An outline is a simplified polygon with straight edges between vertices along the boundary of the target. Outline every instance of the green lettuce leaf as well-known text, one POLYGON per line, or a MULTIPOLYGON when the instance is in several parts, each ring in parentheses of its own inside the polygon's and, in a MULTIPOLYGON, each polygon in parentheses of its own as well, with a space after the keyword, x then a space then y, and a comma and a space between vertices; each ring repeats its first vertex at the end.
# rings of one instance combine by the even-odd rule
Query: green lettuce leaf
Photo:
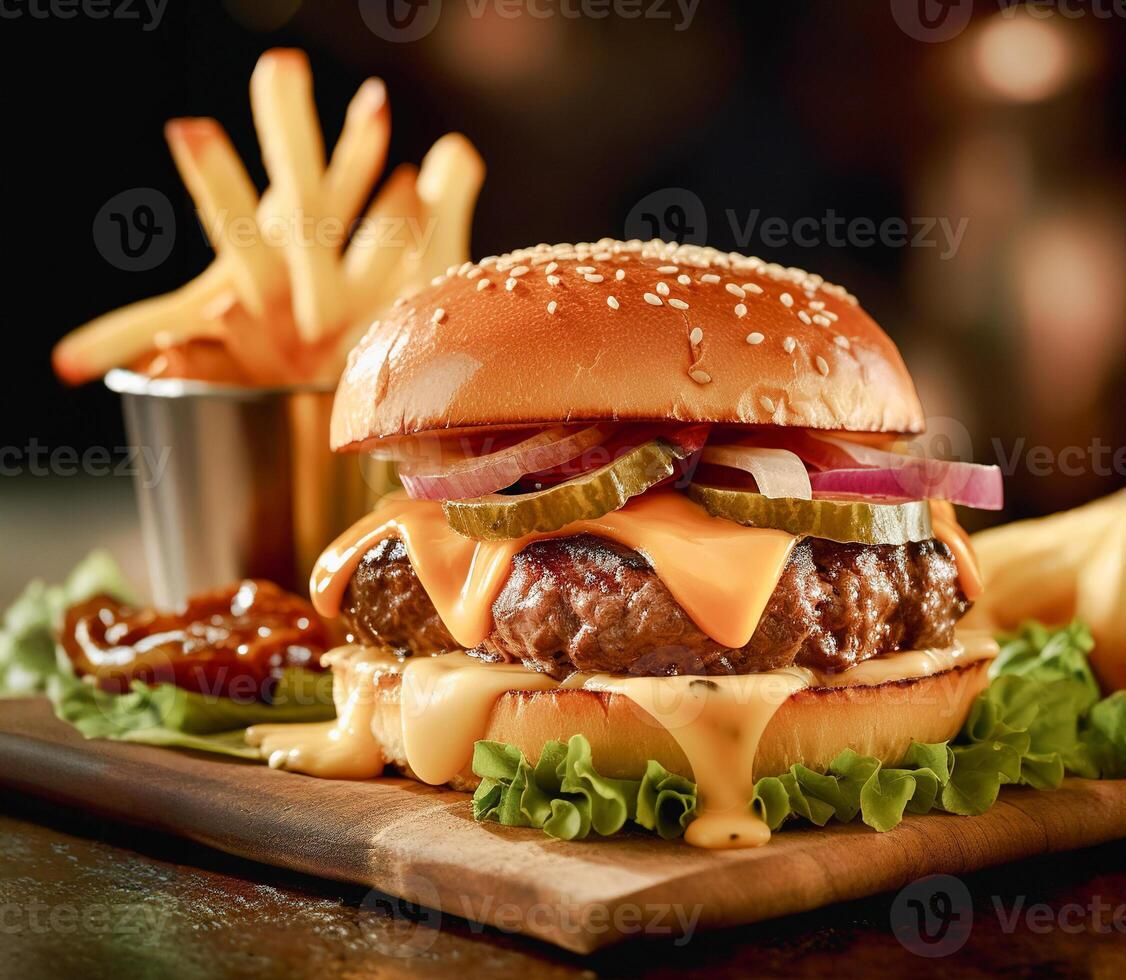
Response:
POLYGON ((1126 689, 1114 693, 1093 706, 1088 716, 1086 725, 1081 735, 1092 762, 1099 771, 1102 778, 1126 779, 1126 689))
POLYGON ((0 625, 0 697, 26 696, 44 692, 57 667, 54 629, 68 606, 101 593, 108 594, 124 602, 135 602, 133 592, 111 555, 105 551, 95 551, 83 560, 62 584, 52 586, 38 580, 32 581, 7 610, 0 625))
MULTIPOLYGON (((823 774, 797 764, 786 773, 757 780, 749 804, 772 831, 795 819, 822 826, 832 819, 847 823, 857 818, 879 832, 896 827, 905 814, 937 811, 974 816, 990 809, 1004 784, 1021 784, 1046 791, 1058 787, 1066 772, 1090 778, 1126 778, 1126 690, 1102 699, 1087 658, 1093 646, 1089 631, 1080 622, 1055 630, 1031 622, 1012 635, 1000 637, 1002 652, 991 668, 992 681, 973 704, 959 737, 949 743, 913 743, 904 757, 890 765, 845 749, 823 774)), ((680 836, 695 815, 696 785, 650 761, 642 781, 609 780, 595 772, 587 739, 577 734, 566 744, 550 742, 533 767, 515 747, 493 742, 478 742, 472 768, 483 780, 474 799, 474 817, 515 826, 537 827, 558 838, 579 839, 593 832, 604 835, 629 826, 655 831, 665 838, 680 836)))
POLYGON ((623 780, 600 776, 593 766, 589 741, 577 734, 566 743, 548 741, 534 767, 514 746, 482 740, 475 744, 472 768, 482 779, 473 799, 473 810, 476 820, 491 820, 510 826, 535 827, 558 839, 571 840, 586 838, 592 830, 603 837, 616 833, 629 824, 654 832, 667 840, 681 835, 695 813, 696 795, 694 783, 669 772, 651 759, 641 780, 623 780))
POLYGON ((244 742, 245 727, 255 724, 330 720, 334 715, 331 694, 332 675, 294 668, 282 672, 272 703, 241 701, 187 691, 170 684, 148 685, 135 681, 127 694, 106 693, 72 674, 61 671, 49 681, 48 693, 58 717, 74 726, 88 738, 101 738, 210 751, 256 759, 259 752, 244 742))

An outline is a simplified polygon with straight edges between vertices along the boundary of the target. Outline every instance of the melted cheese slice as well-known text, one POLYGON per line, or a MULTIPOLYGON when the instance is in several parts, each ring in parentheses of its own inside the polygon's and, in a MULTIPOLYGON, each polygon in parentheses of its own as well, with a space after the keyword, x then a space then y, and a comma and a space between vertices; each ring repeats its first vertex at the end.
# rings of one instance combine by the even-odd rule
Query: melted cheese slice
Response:
POLYGON ((492 629, 492 604, 509 576, 513 557, 534 540, 590 534, 606 538, 643 553, 671 594, 701 630, 721 645, 737 649, 750 641, 797 538, 783 531, 749 528, 712 516, 680 494, 669 490, 634 498, 624 508, 595 519, 574 522, 556 531, 500 541, 479 541, 457 534, 448 525, 438 502, 411 500, 401 493, 388 496, 376 509, 333 542, 318 561, 311 578, 311 594, 316 611, 327 617, 337 616, 345 589, 365 553, 380 541, 394 535, 403 542, 413 568, 447 628, 460 645, 468 650, 482 643, 492 629))
POLYGON ((811 685, 815 676, 806 669, 794 667, 764 673, 725 676, 627 677, 597 674, 586 681, 583 688, 623 695, 650 715, 669 732, 687 756, 698 788, 697 817, 687 828, 684 839, 691 845, 714 849, 757 847, 769 841, 770 829, 748 806, 753 790, 753 766, 760 739, 775 712, 792 694, 811 685))

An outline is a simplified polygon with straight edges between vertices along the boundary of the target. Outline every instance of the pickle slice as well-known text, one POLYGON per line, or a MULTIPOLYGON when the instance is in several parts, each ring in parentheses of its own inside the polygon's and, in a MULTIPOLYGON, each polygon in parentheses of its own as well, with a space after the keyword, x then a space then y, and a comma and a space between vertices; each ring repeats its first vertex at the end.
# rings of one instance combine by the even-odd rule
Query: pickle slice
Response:
POLYGON ((771 498, 752 492, 724 489, 693 483, 687 489, 688 496, 707 510, 709 514, 748 526, 783 530, 796 535, 822 538, 844 543, 899 545, 934 538, 929 502, 924 500, 882 504, 859 500, 771 498))
POLYGON ((620 508, 630 499, 674 474, 677 462, 684 454, 659 438, 638 446, 606 465, 561 484, 540 491, 512 496, 492 494, 476 498, 442 502, 448 524, 459 533, 476 539, 499 539, 520 537, 533 532, 551 532, 577 520, 596 518, 620 508))

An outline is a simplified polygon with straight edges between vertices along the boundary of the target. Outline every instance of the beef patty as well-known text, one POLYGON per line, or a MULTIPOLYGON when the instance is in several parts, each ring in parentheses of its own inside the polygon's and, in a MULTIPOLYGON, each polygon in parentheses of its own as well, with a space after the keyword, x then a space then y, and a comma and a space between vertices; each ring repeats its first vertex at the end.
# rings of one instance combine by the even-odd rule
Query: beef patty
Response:
MULTIPOLYGON (((722 646, 703 633, 679 605, 642 555, 606 539, 584 535, 534 542, 514 557, 512 571, 493 606, 494 630, 472 654, 489 661, 513 661, 560 678, 576 670, 648 675, 748 673, 795 665, 837 672, 876 654, 904 649, 946 646, 953 642, 955 624, 971 605, 959 587, 954 559, 944 543, 932 540, 900 546, 870 546, 807 538, 796 544, 750 642, 737 650, 722 646)), ((458 648, 416 576, 401 541, 390 537, 366 552, 346 591, 341 614, 357 641, 422 655, 458 648)))

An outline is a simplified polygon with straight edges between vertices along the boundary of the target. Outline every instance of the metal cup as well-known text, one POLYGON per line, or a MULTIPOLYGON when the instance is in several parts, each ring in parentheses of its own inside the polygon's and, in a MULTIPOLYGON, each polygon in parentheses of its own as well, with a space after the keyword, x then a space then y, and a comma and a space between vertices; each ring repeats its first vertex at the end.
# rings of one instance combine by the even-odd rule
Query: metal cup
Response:
POLYGON ((105 377, 106 386, 121 394, 128 439, 138 451, 135 484, 153 601, 160 607, 175 607, 192 594, 246 577, 266 578, 302 595, 307 591, 309 573, 322 548, 372 506, 374 496, 367 483, 364 457, 333 455, 329 448, 329 422, 334 388, 316 385, 258 388, 173 379, 154 379, 126 370, 113 370, 105 377))

